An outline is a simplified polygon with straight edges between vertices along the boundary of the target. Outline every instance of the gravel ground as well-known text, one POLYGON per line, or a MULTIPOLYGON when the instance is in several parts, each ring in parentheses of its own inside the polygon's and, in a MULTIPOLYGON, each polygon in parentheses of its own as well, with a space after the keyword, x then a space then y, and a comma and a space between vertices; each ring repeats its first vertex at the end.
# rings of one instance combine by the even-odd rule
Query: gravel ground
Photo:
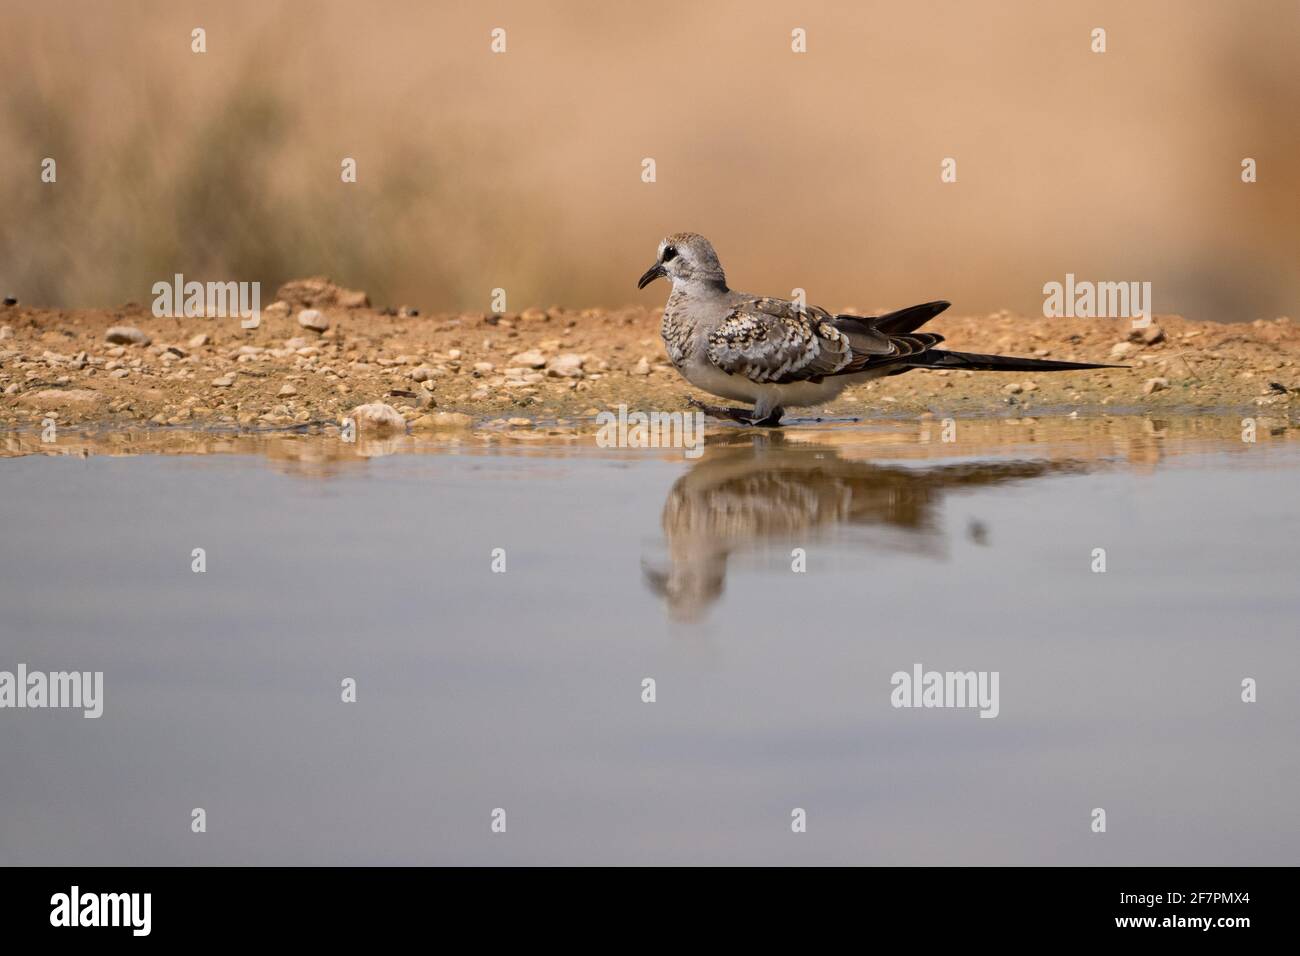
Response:
MULTIPOLYGON (((0 427, 10 430, 35 426, 48 416, 64 423, 243 426, 252 429, 330 426, 361 405, 387 405, 416 430, 577 420, 622 403, 635 410, 684 410, 687 395, 701 396, 668 365, 658 332, 659 308, 586 309, 536 308, 508 314, 416 314, 413 309, 372 309, 363 293, 342 289, 321 278, 282 286, 257 329, 242 329, 238 318, 155 318, 148 307, 132 304, 109 310, 43 310, 16 304, 0 307, 0 427)), ((956 349, 1071 360, 1124 363, 1132 368, 1043 374, 919 370, 852 389, 825 408, 795 413, 802 416, 916 418, 926 414, 964 416, 1167 410, 1255 409, 1270 405, 1275 417, 1289 418, 1300 386, 1300 327, 1287 317, 1241 324, 1190 321, 1178 316, 1156 316, 1153 328, 1138 332, 1128 320, 1025 317, 1002 312, 981 316, 943 315, 928 325, 956 349)))

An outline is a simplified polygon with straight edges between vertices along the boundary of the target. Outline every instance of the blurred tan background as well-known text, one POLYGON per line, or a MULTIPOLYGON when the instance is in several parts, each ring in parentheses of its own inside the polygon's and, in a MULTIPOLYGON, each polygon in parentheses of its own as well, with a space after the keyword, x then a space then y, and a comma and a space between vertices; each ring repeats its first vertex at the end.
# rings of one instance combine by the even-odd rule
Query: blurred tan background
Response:
POLYGON ((784 295, 801 285, 815 304, 875 309, 946 297, 964 314, 1006 307, 1038 314, 1043 284, 1073 272, 1079 279, 1152 281, 1155 310, 1229 321, 1300 314, 1300 5, 1291 0, 1114 3, 972 2, 793 3, 774 0, 597 2, 68 2, 0 1, 5 35, 0 60, 0 288, 32 305, 92 307, 151 301, 150 285, 181 271, 187 279, 260 280, 269 289, 288 278, 323 272, 385 304, 405 303, 428 310, 488 310, 493 287, 506 288, 509 308, 660 303, 665 289, 634 290, 663 233, 691 229, 713 238, 735 288, 784 295), (57 158, 58 184, 39 182, 42 157, 57 158), (489 53, 490 29, 507 29, 508 53, 489 53), (359 183, 340 183, 342 157, 358 160, 359 183), (957 158, 958 183, 940 183, 940 161, 957 158), (206 28, 208 53, 190 53, 190 30, 206 28), (790 52, 792 28, 807 29, 809 53, 790 52), (1108 53, 1090 52, 1092 27, 1107 29, 1108 53), (1256 158, 1260 181, 1242 184, 1240 161, 1256 158), (656 159, 658 182, 641 183, 641 158, 656 159))

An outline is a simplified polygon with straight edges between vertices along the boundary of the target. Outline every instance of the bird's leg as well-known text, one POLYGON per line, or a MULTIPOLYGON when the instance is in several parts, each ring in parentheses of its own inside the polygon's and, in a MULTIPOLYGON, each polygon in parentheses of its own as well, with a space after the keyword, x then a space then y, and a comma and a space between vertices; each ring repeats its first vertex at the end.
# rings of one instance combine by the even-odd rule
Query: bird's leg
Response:
POLYGON ((757 424, 752 417, 752 413, 745 409, 724 406, 708 405, 688 396, 687 401, 690 405, 715 418, 730 420, 745 425, 752 425, 757 424))
POLYGON ((780 427, 780 421, 784 413, 783 409, 779 406, 772 408, 768 414, 762 418, 756 417, 756 412, 740 408, 710 405, 701 402, 691 397, 687 397, 688 404, 715 418, 730 420, 747 426, 766 427, 780 427))

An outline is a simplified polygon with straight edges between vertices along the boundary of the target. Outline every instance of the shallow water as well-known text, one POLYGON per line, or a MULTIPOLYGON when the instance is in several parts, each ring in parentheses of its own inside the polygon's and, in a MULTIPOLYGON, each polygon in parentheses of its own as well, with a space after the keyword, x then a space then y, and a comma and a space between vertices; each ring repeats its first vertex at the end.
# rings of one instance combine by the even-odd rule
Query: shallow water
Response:
POLYGON ((1236 418, 960 421, 956 443, 942 442, 939 423, 873 423, 757 433, 718 428, 696 462, 676 451, 598 449, 590 434, 560 428, 343 444, 336 439, 156 432, 9 436, 0 465, 0 669, 104 671, 104 716, 94 721, 68 710, 0 710, 0 864, 389 863, 1294 864, 1300 855, 1297 643, 1300 444, 1286 423, 1261 424, 1256 443, 1242 442, 1236 418), (924 669, 999 672, 999 713, 891 707, 891 674, 924 669), (1240 701, 1245 677, 1258 680, 1258 703, 1240 701), (190 832, 193 807, 207 811, 207 833, 190 832), (794 807, 807 810, 807 833, 790 832, 794 807), (343 678, 356 678, 357 703, 340 701, 343 678), (1089 831, 1096 807, 1108 814, 1105 834, 1089 831), (642 679, 656 680, 656 702, 642 703, 642 679), (496 807, 508 814, 504 835, 489 828, 496 807), (193 548, 206 550, 206 572, 191 571, 193 548), (1093 573, 1094 548, 1106 549, 1107 572, 1093 573), (506 573, 493 573, 493 549, 505 549, 506 573), (806 572, 791 571, 794 548, 806 552, 806 572))

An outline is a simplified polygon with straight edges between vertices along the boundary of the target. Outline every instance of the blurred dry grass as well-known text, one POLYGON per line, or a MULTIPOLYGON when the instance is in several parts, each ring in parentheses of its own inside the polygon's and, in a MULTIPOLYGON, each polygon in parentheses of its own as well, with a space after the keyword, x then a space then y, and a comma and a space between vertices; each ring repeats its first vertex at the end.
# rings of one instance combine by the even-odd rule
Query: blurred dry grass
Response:
POLYGON ((661 298, 632 289, 662 233, 691 228, 714 238, 735 286, 782 295, 800 284, 815 303, 874 308, 945 296, 962 312, 1041 308, 1043 282, 1064 277, 1153 281, 1156 311, 1230 320, 1300 314, 1300 71, 1295 66, 1300 8, 1293 0, 1048 4, 1026 0, 838 5, 749 0, 644 4, 548 3, 62 2, 34 4, 0 0, 6 31, 0 74, 0 290, 37 305, 90 306, 149 300, 151 283, 179 271, 192 278, 259 279, 269 288, 290 277, 324 272, 384 303, 406 302, 429 309, 487 309, 492 287, 506 287, 512 309, 529 304, 607 305, 661 298), (1241 157, 1257 158, 1261 181, 1247 187, 1238 178, 1241 157), (508 54, 487 52, 491 27, 508 29, 508 54), (958 184, 939 183, 941 157, 958 158, 958 184), (810 53, 789 52, 791 27, 808 29, 810 53), (58 159, 58 185, 39 183, 40 159, 58 159), (1108 29, 1109 53, 1088 51, 1091 27, 1108 29), (358 159, 359 183, 339 182, 342 157, 358 159), (193 26, 206 27, 209 53, 188 51, 193 26), (658 183, 639 182, 641 157, 657 159, 658 183))

